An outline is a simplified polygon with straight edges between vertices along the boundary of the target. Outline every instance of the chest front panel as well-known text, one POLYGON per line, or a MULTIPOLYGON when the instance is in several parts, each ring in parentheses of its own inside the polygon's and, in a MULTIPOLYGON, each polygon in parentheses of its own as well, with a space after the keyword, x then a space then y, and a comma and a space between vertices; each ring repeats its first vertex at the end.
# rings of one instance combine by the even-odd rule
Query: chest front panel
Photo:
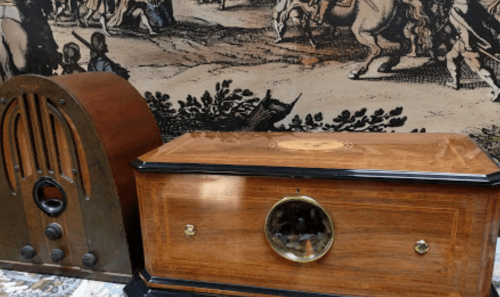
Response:
POLYGON ((492 267, 484 267, 484 260, 494 257, 494 244, 483 234, 493 234, 497 226, 498 195, 488 187, 329 180, 309 179, 245 177, 241 176, 189 174, 137 174, 147 270, 154 276, 168 278, 233 284, 335 294, 382 296, 401 296, 401 288, 411 289, 412 293, 404 296, 488 296, 489 280, 483 278, 492 267), (286 259, 273 250, 266 238, 264 228, 266 217, 275 203, 285 197, 299 194, 312 198, 326 210, 332 219, 335 233, 332 247, 322 259, 308 263, 296 263, 286 259), (430 251, 422 255, 415 252, 415 243, 420 240, 427 241, 430 251), (193 237, 184 233, 186 225, 193 225, 197 232, 193 237))

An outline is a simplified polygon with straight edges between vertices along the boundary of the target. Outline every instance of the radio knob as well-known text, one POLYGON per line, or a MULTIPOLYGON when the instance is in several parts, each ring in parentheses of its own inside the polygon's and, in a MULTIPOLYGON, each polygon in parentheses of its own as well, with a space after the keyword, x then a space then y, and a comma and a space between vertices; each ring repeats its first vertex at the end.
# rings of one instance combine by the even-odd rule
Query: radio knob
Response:
POLYGON ((93 268, 97 261, 97 259, 94 254, 90 253, 88 253, 83 256, 82 261, 83 265, 89 268, 93 268))
POLYGON ((36 254, 35 250, 32 246, 28 245, 22 247, 21 252, 22 257, 27 260, 28 260, 32 259, 35 255, 36 254))
POLYGON ((60 249, 56 249, 58 248, 54 249, 53 249, 50 254, 50 259, 54 262, 59 262, 63 260, 65 256, 63 251, 60 249))
POLYGON ((62 232, 63 232, 62 228, 59 224, 55 223, 50 223, 45 229, 45 235, 51 240, 57 240, 62 237, 62 232))

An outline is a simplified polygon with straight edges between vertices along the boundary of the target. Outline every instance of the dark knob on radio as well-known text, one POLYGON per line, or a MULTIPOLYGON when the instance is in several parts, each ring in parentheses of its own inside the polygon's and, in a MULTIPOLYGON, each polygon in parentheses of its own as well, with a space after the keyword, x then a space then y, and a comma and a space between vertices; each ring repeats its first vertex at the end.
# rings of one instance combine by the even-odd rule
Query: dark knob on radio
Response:
POLYGON ((50 259, 54 262, 58 262, 62 261, 65 256, 63 251, 60 249, 55 248, 57 249, 53 249, 50 254, 50 259))
POLYGON ((23 247, 22 246, 21 253, 22 257, 27 260, 33 259, 32 258, 36 255, 35 250, 32 246, 28 245, 27 245, 23 247))
POLYGON ((51 240, 56 240, 60 238, 61 238, 62 234, 63 231, 61 226, 59 224, 55 223, 50 223, 45 229, 45 235, 51 240))
POLYGON ((93 268, 97 261, 97 259, 94 254, 90 253, 88 253, 83 256, 82 261, 83 265, 89 268, 93 268))

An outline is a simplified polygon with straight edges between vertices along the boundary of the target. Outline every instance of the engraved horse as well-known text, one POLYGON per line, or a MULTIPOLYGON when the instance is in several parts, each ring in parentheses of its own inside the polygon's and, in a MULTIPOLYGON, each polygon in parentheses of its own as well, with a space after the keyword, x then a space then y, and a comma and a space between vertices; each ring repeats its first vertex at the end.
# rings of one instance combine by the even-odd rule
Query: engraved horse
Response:
POLYGON ((1 35, 0 50, 0 84, 15 76, 17 72, 26 68, 27 64, 26 58, 28 46, 28 38, 26 33, 21 24, 20 13, 16 6, 7 6, 0 0, 0 31, 1 35))
POLYGON ((53 70, 57 68, 58 58, 57 45, 53 37, 53 34, 45 16, 50 13, 52 9, 52 5, 50 0, 16 0, 12 1, 4 0, 0 0, 0 84, 17 75, 27 73, 32 73, 46 75, 51 75, 53 70), (26 28, 36 28, 36 30, 26 30, 26 28))
MULTIPOLYGON (((400 50, 390 55, 390 59, 379 68, 378 72, 388 72, 400 62, 401 52, 404 47, 403 32, 404 26, 400 22, 410 20, 418 24, 417 32, 423 44, 430 35, 427 26, 429 19, 424 12, 420 0, 350 0, 347 5, 335 5, 327 10, 324 21, 332 26, 343 25, 349 25, 358 42, 370 48, 369 55, 363 64, 357 69, 350 72, 349 78, 356 79, 367 72, 371 63, 383 54, 383 49, 387 49, 391 46, 379 44, 379 39, 382 33, 390 32, 390 35, 400 43, 400 50)), ((311 14, 306 10, 304 5, 309 5, 298 0, 280 0, 273 16, 277 37, 276 42, 281 42, 286 29, 286 23, 288 19, 299 25, 308 37, 311 44, 315 46, 310 26, 311 14), (288 5, 295 5, 286 9, 282 9, 288 5), (288 1, 287 5, 282 1, 288 1)))

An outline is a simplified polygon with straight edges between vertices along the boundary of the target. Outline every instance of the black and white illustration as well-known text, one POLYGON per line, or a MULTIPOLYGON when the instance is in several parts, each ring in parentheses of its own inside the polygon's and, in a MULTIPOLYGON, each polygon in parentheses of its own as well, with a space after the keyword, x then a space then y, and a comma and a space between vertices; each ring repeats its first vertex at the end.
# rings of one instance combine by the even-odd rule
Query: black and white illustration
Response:
POLYGON ((0 0, 0 27, 3 41, 0 47, 0 75, 3 81, 23 73, 55 75, 92 71, 111 71, 130 81, 143 95, 159 124, 164 140, 168 141, 186 132, 209 130, 216 131, 385 132, 450 132, 472 135, 495 154, 498 113, 500 109, 500 1, 492 0, 204 0, 0 0))

